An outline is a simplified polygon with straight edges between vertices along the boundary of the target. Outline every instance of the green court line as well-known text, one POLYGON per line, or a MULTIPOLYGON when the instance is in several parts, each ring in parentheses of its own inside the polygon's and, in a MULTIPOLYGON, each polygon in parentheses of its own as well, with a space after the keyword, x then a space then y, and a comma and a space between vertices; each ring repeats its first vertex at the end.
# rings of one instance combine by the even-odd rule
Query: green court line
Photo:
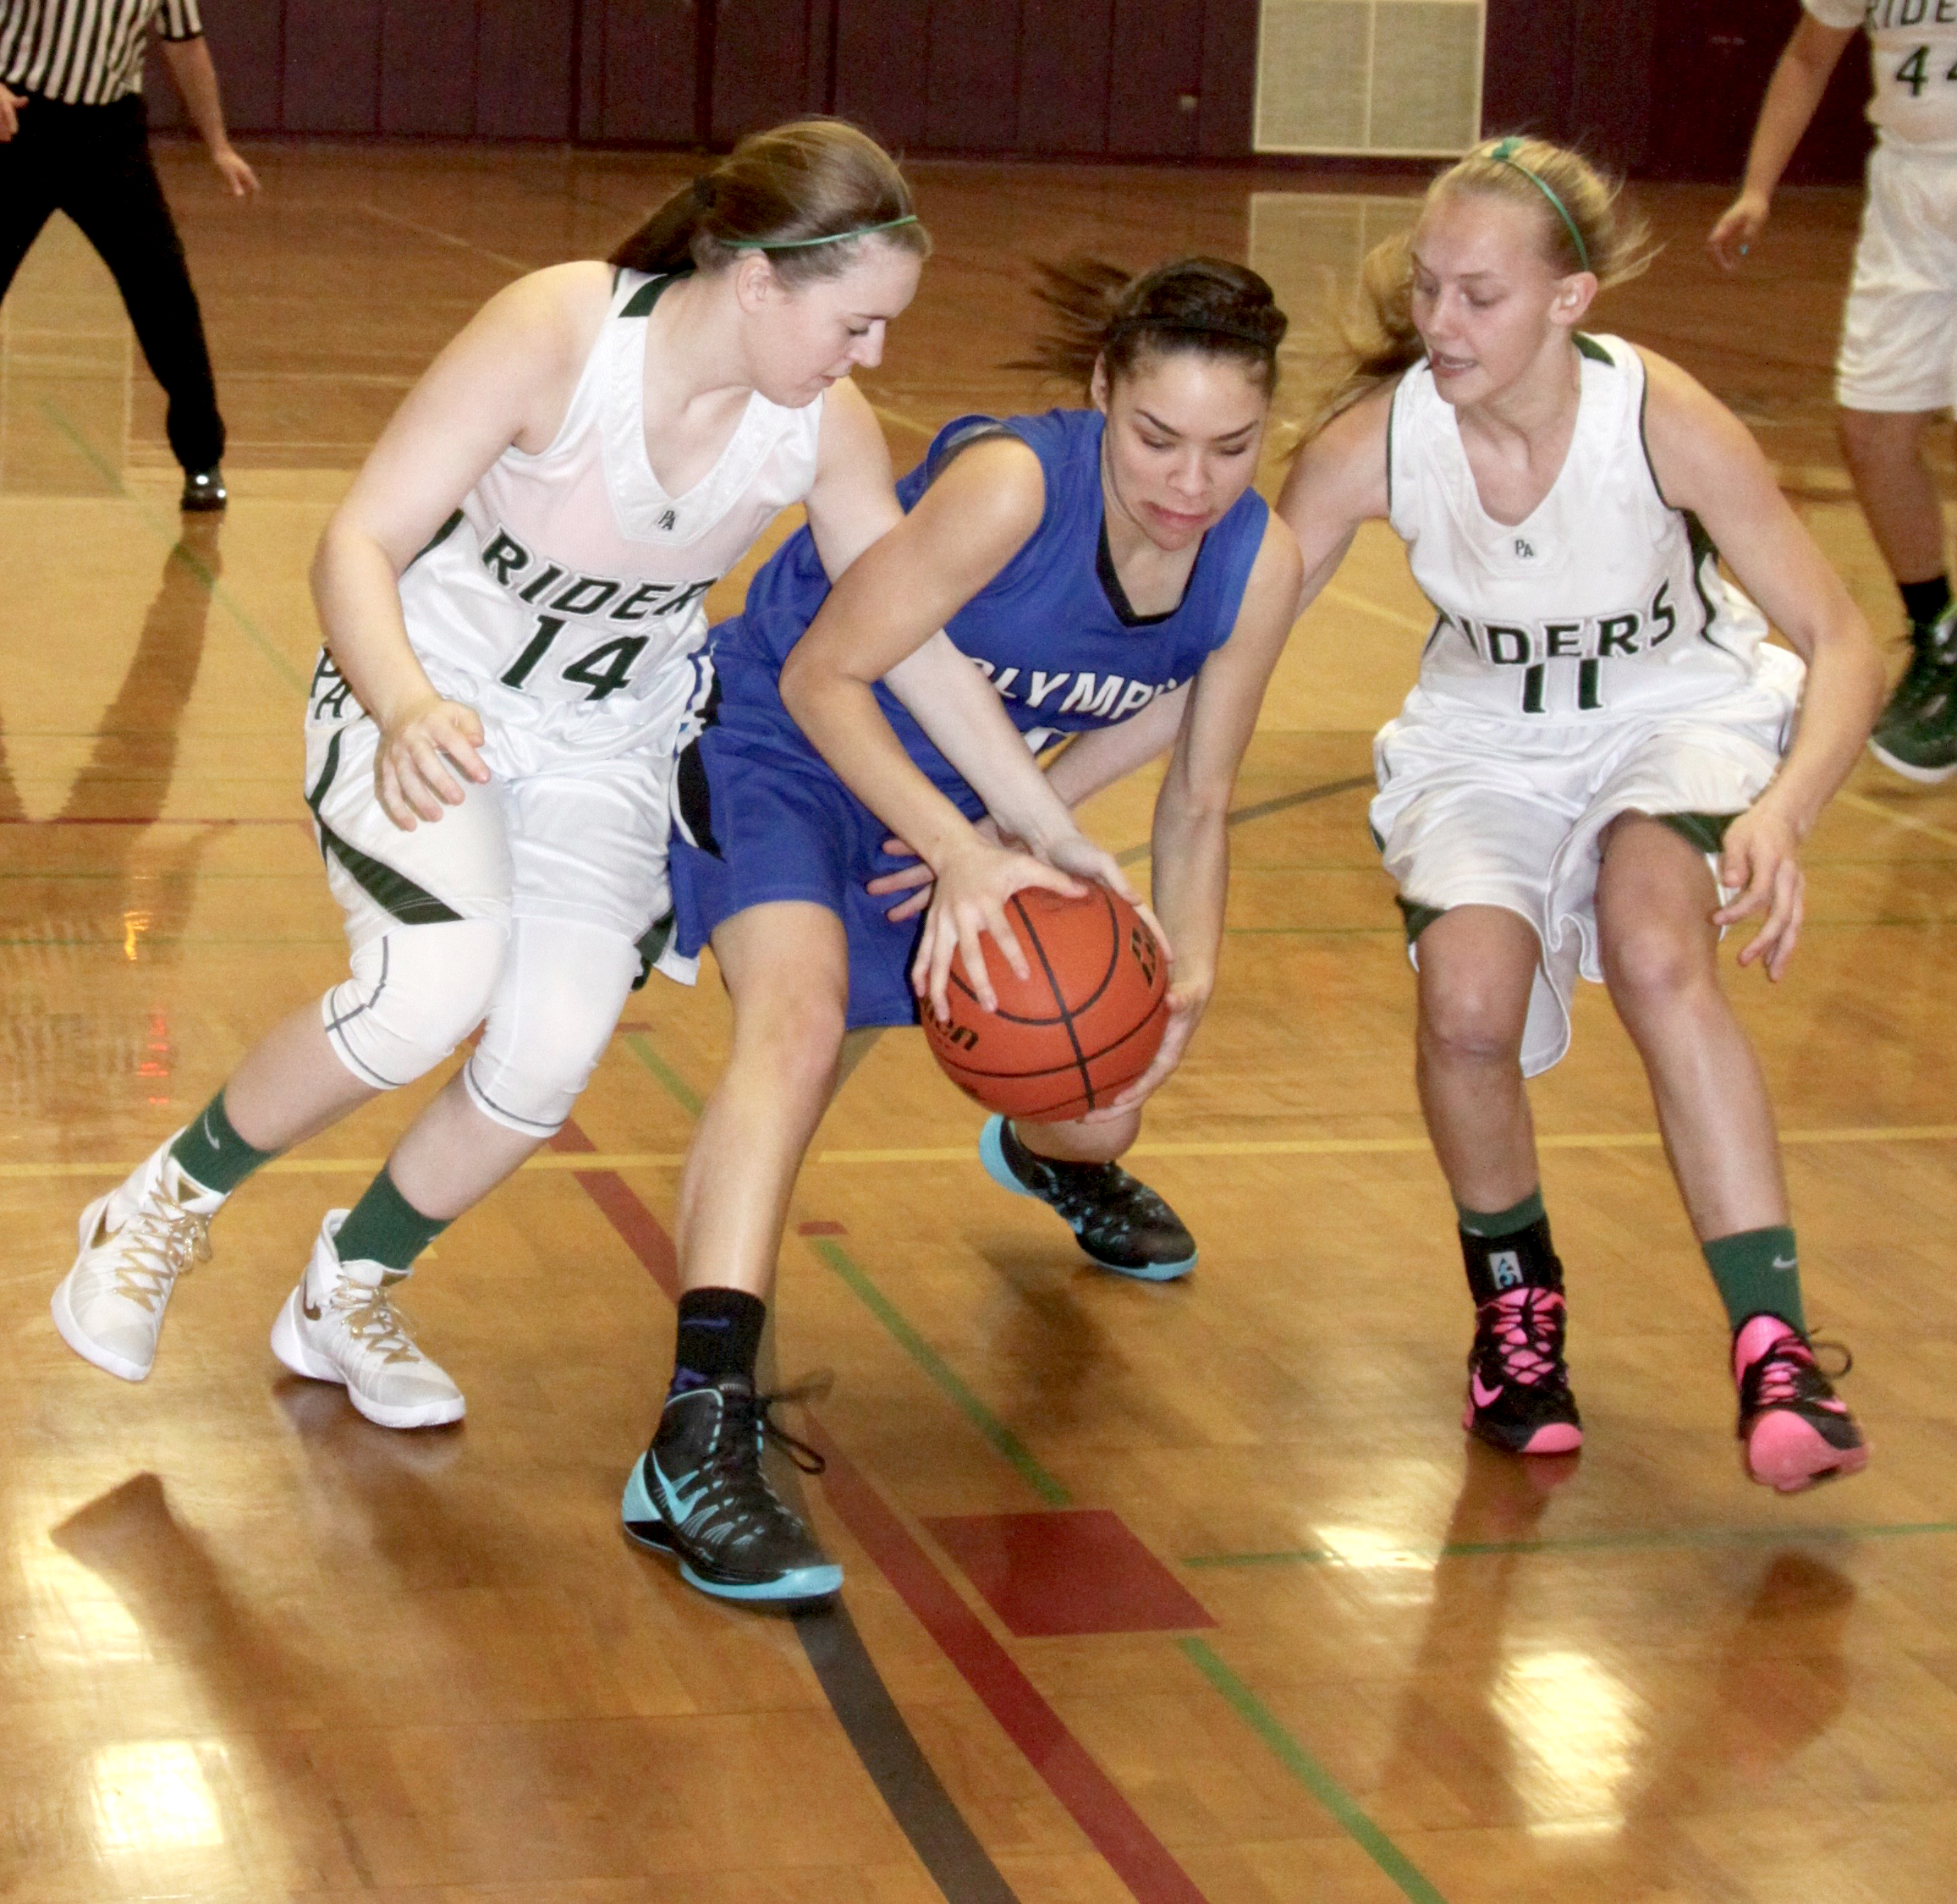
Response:
MULTIPOLYGON (((1245 823, 1362 788, 1372 788, 1375 784, 1372 775, 1366 774, 1311 786, 1232 811, 1226 816, 1226 826, 1233 828, 1245 823)), ((1116 853, 1117 864, 1125 867, 1146 862, 1152 857, 1152 843, 1142 843, 1116 853)))
POLYGON ((40 410, 110 487, 111 494, 131 503, 145 524, 198 579, 211 598, 218 603, 295 694, 304 699, 308 683, 201 558, 188 549, 149 505, 124 489, 118 472, 107 462, 56 404, 44 399, 38 405, 40 410))
MULTIPOLYGON (((1406 1544, 1397 1551, 1426 1560, 1610 1551, 1685 1550, 1729 1546, 1789 1545, 1804 1541, 1842 1543, 1860 1540, 1957 1534, 1957 1521, 1896 1524, 1790 1525, 1784 1527, 1741 1527, 1634 1531, 1536 1540, 1447 1543, 1436 1546, 1406 1544)), ((1349 1565, 1343 1556, 1329 1549, 1300 1549, 1267 1552, 1185 1556, 1180 1564, 1190 1567, 1229 1567, 1295 1565, 1349 1565)))
POLYGON ((1178 1642, 1184 1653, 1255 1733, 1412 1904, 1447 1904, 1446 1899, 1312 1755, 1275 1718, 1203 1640, 1188 1636, 1178 1642))
POLYGON ((909 1355, 1048 1506, 1068 1506, 1073 1500, 1069 1491, 1043 1467, 1015 1434, 984 1405, 833 1238, 809 1238, 812 1248, 845 1283, 909 1355))
MULTIPOLYGON (((1046 1470, 1010 1428, 987 1408, 844 1249, 831 1238, 809 1238, 814 1251, 864 1304, 897 1343, 1048 1505, 1066 1506, 1073 1501, 1069 1492, 1046 1470)), ((662 1057, 645 1032, 632 1032, 624 1034, 627 1047, 690 1117, 698 1117, 703 1100, 662 1057)))
POLYGON ((635 1057, 690 1118, 698 1118, 704 1103, 676 1071, 668 1065, 644 1033, 634 1032, 624 1034, 624 1043, 635 1057))

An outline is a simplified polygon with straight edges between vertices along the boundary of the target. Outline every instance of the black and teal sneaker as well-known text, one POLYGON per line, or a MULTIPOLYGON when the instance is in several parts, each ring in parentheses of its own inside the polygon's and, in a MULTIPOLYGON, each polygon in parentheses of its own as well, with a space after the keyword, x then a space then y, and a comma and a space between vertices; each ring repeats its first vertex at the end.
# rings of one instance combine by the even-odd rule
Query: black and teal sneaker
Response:
POLYGON ((1194 1237, 1162 1197, 1114 1163, 1079 1164, 1050 1160, 1031 1153, 1020 1142, 1008 1120, 996 1114, 986 1122, 980 1141, 980 1158, 988 1175, 1005 1190, 1047 1202, 1073 1230, 1083 1251, 1102 1268, 1148 1281, 1168 1281, 1186 1275, 1196 1265, 1197 1250, 1194 1237))
POLYGON ((668 1400, 651 1447, 635 1465, 625 1486, 621 1511, 625 1534, 640 1544, 676 1558, 682 1579, 710 1596, 743 1602, 794 1605, 828 1599, 842 1587, 842 1569, 825 1556, 802 1519, 777 1495, 763 1472, 761 1456, 765 1439, 778 1442, 805 1472, 821 1472, 823 1458, 772 1422, 767 1411, 776 1396, 758 1396, 747 1377, 736 1375, 673 1395, 668 1400))
POLYGON ((1919 783, 1937 784, 1957 773, 1957 603, 1931 625, 1913 625, 1910 632, 1911 662, 1877 720, 1869 742, 1871 751, 1893 771, 1919 783))

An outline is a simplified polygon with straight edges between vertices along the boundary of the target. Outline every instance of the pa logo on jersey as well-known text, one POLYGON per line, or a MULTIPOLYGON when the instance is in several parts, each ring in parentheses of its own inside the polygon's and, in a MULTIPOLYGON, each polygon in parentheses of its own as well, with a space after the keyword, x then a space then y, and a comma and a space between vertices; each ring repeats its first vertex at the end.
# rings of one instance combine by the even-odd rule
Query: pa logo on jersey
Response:
POLYGON ((676 526, 677 511, 669 508, 662 513, 658 521, 658 528, 662 531, 672 531, 676 526))
POLYGON ((1536 559, 1536 552, 1532 544, 1525 538, 1519 537, 1514 538, 1514 553, 1518 559, 1536 559))

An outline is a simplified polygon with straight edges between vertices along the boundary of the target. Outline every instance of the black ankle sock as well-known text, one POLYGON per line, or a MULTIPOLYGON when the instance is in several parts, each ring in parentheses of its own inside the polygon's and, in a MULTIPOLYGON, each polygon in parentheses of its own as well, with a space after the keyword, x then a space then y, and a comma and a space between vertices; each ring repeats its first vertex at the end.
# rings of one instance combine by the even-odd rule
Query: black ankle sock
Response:
POLYGON ((1915 625, 1927 627, 1933 624, 1949 605, 1953 597, 1949 577, 1944 574, 1926 581, 1898 584, 1899 591, 1910 622, 1915 625))
POLYGON ((766 1302, 742 1290, 710 1286, 684 1292, 679 1302, 674 1369, 670 1394, 708 1385, 728 1375, 744 1375, 753 1380, 767 1312, 766 1302))
POLYGON ((1525 1225, 1503 1235, 1483 1235, 1462 1228, 1460 1235, 1469 1285, 1477 1307, 1511 1289, 1524 1286, 1562 1290, 1561 1265, 1553 1249, 1547 1218, 1539 1214, 1525 1225))

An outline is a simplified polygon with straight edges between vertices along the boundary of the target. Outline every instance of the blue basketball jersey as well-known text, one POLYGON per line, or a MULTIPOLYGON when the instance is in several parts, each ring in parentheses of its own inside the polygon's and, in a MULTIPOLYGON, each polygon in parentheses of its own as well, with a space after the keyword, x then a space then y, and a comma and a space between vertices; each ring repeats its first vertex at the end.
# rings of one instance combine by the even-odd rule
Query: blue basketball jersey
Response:
MULTIPOLYGON (((1003 420, 971 415, 954 420, 938 432, 922 463, 897 486, 907 512, 958 451, 988 435, 1011 434, 1039 456, 1046 487, 1041 524, 999 574, 949 622, 952 641, 987 675, 1013 720, 1036 749, 1063 735, 1130 719, 1155 698, 1187 682, 1231 633, 1267 526, 1267 505, 1250 490, 1204 537, 1181 603, 1169 614, 1140 618, 1129 611, 1107 549, 1101 470, 1103 417, 1095 410, 1058 410, 1003 420)), ((715 632, 714 652, 730 699, 751 699, 757 662, 774 676, 826 599, 829 585, 807 528, 792 537, 754 579, 743 615, 715 632)), ((878 685, 879 704, 914 762, 967 812, 976 811, 973 795, 892 693, 878 685)))

